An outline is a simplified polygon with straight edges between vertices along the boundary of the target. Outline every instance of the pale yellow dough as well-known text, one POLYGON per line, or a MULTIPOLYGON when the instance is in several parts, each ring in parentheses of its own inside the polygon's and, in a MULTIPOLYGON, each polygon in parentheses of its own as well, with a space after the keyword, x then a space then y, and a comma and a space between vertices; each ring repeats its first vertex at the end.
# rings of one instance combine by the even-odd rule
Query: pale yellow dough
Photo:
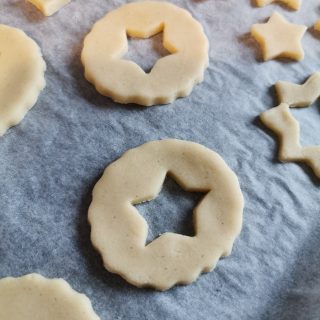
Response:
POLYGON ((276 58, 289 58, 295 60, 302 60, 304 57, 304 52, 300 42, 307 29, 307 27, 303 25, 297 25, 287 22, 283 16, 276 12, 270 17, 268 22, 264 24, 256 24, 252 26, 251 31, 252 36, 259 42, 263 52, 263 58, 265 61, 276 58))
POLYGON ((45 86, 45 81, 44 74, 46 69, 46 65, 42 57, 41 51, 37 44, 22 31, 5 25, 0 25, 0 136, 4 134, 8 128, 17 124, 22 120, 27 112, 36 102, 40 92, 45 86))
MULTIPOLYGON (((166 290, 177 284, 188 284, 194 281, 203 272, 208 272, 212 270, 221 256, 228 256, 231 252, 233 243, 240 232, 242 224, 243 198, 237 177, 218 154, 203 146, 192 142, 170 139, 159 141, 153 141, 128 151, 119 159, 107 167, 103 175, 94 188, 93 193, 93 199, 89 209, 88 217, 92 228, 91 235, 92 242, 102 256, 106 269, 120 275, 133 285, 140 287, 150 286, 160 290, 166 290), (195 209, 193 215, 195 230, 195 236, 191 237, 173 233, 165 233, 147 245, 146 240, 148 232, 148 224, 133 205, 153 199, 157 196, 167 175, 172 177, 186 190, 192 192, 206 192, 205 196, 195 209)), ((165 214, 160 211, 153 214, 165 214)))
POLYGON ((275 85, 278 98, 281 103, 286 103, 290 105, 290 107, 305 107, 309 106, 315 102, 319 98, 320 94, 320 72, 316 72, 310 76, 308 80, 302 85, 292 83, 283 81, 278 81, 275 85))
POLYGON ((38 8, 44 15, 49 16, 53 15, 55 13, 70 2, 72 0, 26 0, 28 1, 38 8))
POLYGON ((3 320, 99 320, 93 309, 90 301, 86 296, 75 291, 71 288, 67 282, 61 279, 57 279, 49 280, 37 274, 32 274, 18 278, 4 278, 0 280, 0 319, 3 320))
POLYGON ((257 6, 261 7, 265 6, 274 2, 279 2, 288 5, 291 9, 298 10, 300 8, 301 4, 301 0, 256 0, 256 2, 257 6))
POLYGON ((261 120, 266 126, 277 134, 280 140, 279 157, 280 160, 286 162, 293 162, 291 161, 303 162, 309 165, 313 170, 316 176, 320 178, 320 146, 301 146, 300 141, 300 127, 298 122, 293 116, 290 111, 290 107, 307 107, 316 101, 320 95, 320 73, 315 73, 309 78, 305 84, 299 85, 280 81, 276 83, 276 88, 280 102, 280 105, 265 112, 260 115, 261 120))
POLYGON ((319 20, 315 23, 314 28, 315 30, 320 31, 320 20, 319 20))
POLYGON ((88 81, 94 84, 97 90, 103 95, 110 97, 115 101, 126 104, 134 103, 146 106, 157 104, 168 104, 177 98, 189 95, 194 85, 202 81, 204 76, 204 71, 208 65, 208 41, 200 24, 187 11, 167 2, 147 1, 140 1, 127 4, 109 13, 94 25, 92 30, 85 39, 81 58, 85 68, 85 76, 88 81), (145 73, 138 65, 131 61, 121 59, 128 50, 127 35, 140 38, 148 38, 163 31, 163 46, 172 54, 158 60, 149 74, 145 73))

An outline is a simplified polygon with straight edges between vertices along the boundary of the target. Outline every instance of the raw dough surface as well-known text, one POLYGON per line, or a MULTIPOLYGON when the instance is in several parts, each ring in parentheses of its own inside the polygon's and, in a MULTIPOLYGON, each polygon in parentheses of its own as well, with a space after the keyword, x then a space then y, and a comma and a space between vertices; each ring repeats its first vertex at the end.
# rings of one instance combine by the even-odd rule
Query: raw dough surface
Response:
MULTIPOLYGON (((108 166, 103 175, 96 185, 93 192, 93 198, 89 211, 89 221, 92 227, 91 238, 94 245, 102 255, 105 267, 111 272, 119 274, 132 284, 139 287, 150 286, 160 290, 166 290, 177 284, 187 284, 192 282, 203 272, 208 272, 213 269, 221 256, 226 256, 231 253, 233 242, 240 232, 242 224, 243 198, 237 177, 230 169, 219 155, 201 145, 191 142, 171 139, 150 142, 127 152, 118 160, 108 166), (194 210, 195 237, 190 237, 172 233, 165 233, 146 246, 148 227, 146 222, 133 205, 153 199, 158 195, 167 174, 173 177, 186 191, 202 191, 207 193, 203 199, 194 210)), ((153 214, 163 214, 161 211, 153 214)))
POLYGON ((55 13, 70 2, 72 0, 27 0, 39 9, 44 15, 49 16, 53 15, 55 13))
POLYGON ((268 22, 264 24, 255 24, 252 26, 251 33, 254 38, 258 41, 263 51, 263 58, 265 61, 276 58, 289 58, 295 60, 302 60, 304 57, 304 52, 300 42, 307 29, 307 27, 303 25, 297 25, 287 22, 283 16, 276 12, 270 17, 268 22))
POLYGON ((86 296, 75 291, 71 288, 67 282, 61 279, 57 279, 49 280, 37 274, 32 274, 18 278, 4 278, 0 280, 0 319, 3 320, 99 320, 93 309, 90 301, 86 296))
POLYGON ((261 7, 265 6, 274 2, 279 2, 287 5, 291 8, 295 10, 298 10, 300 8, 301 4, 301 0, 256 0, 257 6, 261 7))
POLYGON ((309 146, 305 147, 300 145, 300 126, 297 120, 295 119, 290 111, 290 107, 305 107, 309 106, 319 98, 320 94, 320 73, 316 72, 303 85, 299 85, 281 81, 276 83, 276 88, 280 102, 280 105, 261 114, 260 118, 264 124, 278 135, 280 140, 279 155, 280 161, 289 162, 295 161, 300 162, 304 162, 310 166, 316 175, 320 178, 320 146, 309 146))
POLYGON ((31 39, 21 30, 4 25, 0 25, 0 116, 0 135, 4 134, 8 128, 17 124, 21 121, 27 112, 36 102, 40 92, 45 86, 45 81, 44 74, 46 69, 46 65, 42 57, 40 49, 36 43, 31 39))
POLYGON ((157 104, 167 104, 179 97, 184 97, 190 94, 194 85, 202 81, 205 69, 208 65, 208 41, 200 24, 187 11, 167 2, 146 1, 127 4, 111 12, 95 24, 92 30, 85 39, 82 54, 82 61, 84 65, 86 79, 95 85, 96 89, 102 94, 112 98, 115 102, 126 103, 134 103, 146 106, 157 104), (172 54, 158 60, 148 75, 138 65, 131 61, 121 59, 128 49, 127 35, 139 38, 148 38, 163 31, 163 46, 172 54))
MULTIPOLYGON (((315 37, 307 31, 303 43, 306 56, 302 63, 285 63, 275 60, 265 63, 257 63, 252 50, 252 41, 246 35, 252 24, 261 22, 277 8, 293 22, 310 26, 320 17, 319 0, 304 0, 298 13, 287 11, 286 7, 274 5, 254 9, 247 0, 169 0, 174 4, 188 10, 203 26, 210 43, 210 64, 205 73, 205 81, 195 88, 189 97, 176 100, 172 106, 145 108, 120 105, 101 95, 83 78, 83 68, 79 60, 84 35, 88 33, 93 23, 129 0, 75 0, 48 20, 29 5, 29 11, 22 0, 1 0, 2 23, 22 28, 43 47, 43 53, 50 72, 45 73, 49 88, 41 94, 39 101, 19 127, 10 130, 9 134, 0 140, 0 209, 0 278, 10 274, 19 275, 37 270, 49 277, 66 277, 70 283, 90 297, 96 312, 103 320, 139 320, 295 320, 318 319, 320 312, 320 252, 319 185, 313 173, 294 164, 275 163, 275 142, 261 123, 258 128, 255 116, 275 105, 269 87, 279 80, 300 83, 315 71, 320 71, 320 33, 315 37), (137 289, 119 277, 105 270, 89 239, 90 229, 86 220, 93 187, 102 174, 104 168, 126 151, 145 142, 168 137, 196 141, 216 151, 239 177, 246 202, 243 228, 230 257, 220 260, 215 271, 201 276, 191 285, 174 288, 160 294, 154 290, 137 289)), ((190 210, 191 198, 175 196, 179 189, 171 190, 171 182, 166 182, 160 197, 139 209, 152 223, 155 234, 163 232, 162 224, 157 225, 157 217, 165 218, 169 231, 180 229, 177 224, 190 210), (161 205, 169 209, 161 214, 161 205)), ((302 141, 320 141, 319 117, 317 104, 305 110, 296 110, 301 120, 302 141)), ((154 43, 151 39, 132 41, 148 48, 154 43)), ((157 55, 154 51, 145 58, 149 67, 155 60, 157 55)))
POLYGON ((305 107, 309 106, 315 102, 319 98, 320 94, 320 72, 317 72, 312 75, 309 78, 303 85, 300 85, 288 82, 282 81, 278 81, 275 85, 278 98, 281 103, 285 103, 293 107, 305 107))

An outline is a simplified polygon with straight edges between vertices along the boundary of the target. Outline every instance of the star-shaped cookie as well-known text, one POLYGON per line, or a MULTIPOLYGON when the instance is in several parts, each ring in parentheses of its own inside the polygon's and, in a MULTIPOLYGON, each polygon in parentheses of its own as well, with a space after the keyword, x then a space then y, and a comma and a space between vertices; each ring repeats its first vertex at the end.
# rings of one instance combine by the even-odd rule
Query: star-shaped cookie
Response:
POLYGON ((292 9, 297 10, 299 9, 301 4, 301 0, 256 0, 256 2, 257 6, 261 7, 265 6, 274 2, 280 2, 285 4, 292 9))
POLYGON ((311 105, 319 98, 320 94, 320 72, 316 72, 310 76, 308 80, 302 85, 292 83, 283 81, 278 81, 275 86, 279 101, 282 103, 286 103, 290 105, 290 107, 307 107, 311 105))
POLYGON ((288 58, 296 60, 302 60, 304 57, 304 52, 300 42, 307 29, 307 27, 303 25, 298 25, 290 23, 281 15, 279 13, 275 12, 270 18, 268 22, 264 24, 256 24, 252 26, 251 31, 252 36, 258 41, 263 51, 263 57, 265 61, 279 57, 288 58))
POLYGON ((302 85, 298 85, 280 81, 276 83, 276 90, 280 101, 280 105, 265 112, 260 115, 260 119, 266 126, 277 134, 280 140, 279 155, 279 160, 286 162, 296 161, 308 164, 313 170, 316 176, 320 178, 320 146, 309 146, 305 147, 300 144, 300 126, 298 122, 293 116, 290 111, 290 107, 307 107, 316 101, 320 96, 320 72, 314 74, 302 85))
POLYGON ((68 4, 71 0, 27 0, 35 6, 46 16, 50 16, 57 12, 59 10, 64 6, 68 4))
POLYGON ((320 31, 320 19, 315 23, 314 28, 315 30, 320 31))

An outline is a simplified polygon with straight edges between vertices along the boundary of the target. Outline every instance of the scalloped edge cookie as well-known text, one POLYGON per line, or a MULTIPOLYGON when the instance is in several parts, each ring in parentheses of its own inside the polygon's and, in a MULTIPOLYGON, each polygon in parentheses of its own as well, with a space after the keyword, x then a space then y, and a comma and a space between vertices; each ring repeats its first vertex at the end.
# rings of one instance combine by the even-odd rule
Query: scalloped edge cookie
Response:
POLYGON ((4 134, 9 128, 20 123, 28 111, 36 104, 39 95, 46 85, 44 74, 46 70, 46 65, 42 57, 41 51, 36 42, 26 35, 22 30, 4 25, 0 25, 0 117, 0 136, 4 134))
POLYGON ((94 85, 97 91, 103 95, 111 98, 116 102, 125 104, 132 103, 147 106, 170 103, 179 97, 184 97, 190 94, 194 86, 203 80, 204 72, 208 65, 208 50, 209 46, 207 38, 200 23, 194 19, 188 11, 170 3, 157 1, 142 1, 126 4, 117 9, 110 12, 95 24, 85 39, 81 57, 85 70, 85 78, 94 85), (127 35, 140 38, 148 38, 163 31, 163 45, 171 54, 159 59, 149 73, 145 73, 136 63, 122 58, 128 50, 127 35))
POLYGON ((149 142, 128 151, 119 159, 107 167, 102 177, 94 187, 92 202, 89 209, 88 218, 91 225, 91 239, 94 246, 102 256, 105 268, 111 272, 119 274, 130 283, 138 287, 152 287, 158 290, 164 291, 177 284, 189 284, 197 279, 201 273, 211 271, 216 265, 220 257, 230 255, 234 242, 241 230, 244 201, 237 177, 217 153, 199 144, 192 142, 172 139, 149 142), (205 196, 195 208, 193 213, 195 236, 191 237, 173 233, 165 233, 147 245, 148 224, 133 205, 154 199, 159 193, 167 175, 175 179, 184 190, 191 192, 206 192, 205 196))
POLYGON ((30 274, 17 278, 9 277, 0 279, 0 319, 21 320, 34 320, 38 319, 55 320, 99 320, 92 307, 90 300, 83 294, 81 294, 71 288, 71 287, 64 279, 48 279, 38 274, 30 274))

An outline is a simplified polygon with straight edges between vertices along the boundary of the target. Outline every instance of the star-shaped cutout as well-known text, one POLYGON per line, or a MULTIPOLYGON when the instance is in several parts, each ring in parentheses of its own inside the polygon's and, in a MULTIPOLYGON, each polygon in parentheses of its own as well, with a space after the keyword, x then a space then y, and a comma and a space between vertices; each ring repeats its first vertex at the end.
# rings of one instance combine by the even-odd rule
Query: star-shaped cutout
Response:
POLYGON ((151 242, 160 235, 166 232, 170 232, 188 236, 194 236, 195 232, 193 222, 193 210, 207 192, 188 192, 178 184, 175 179, 167 175, 163 184, 161 192, 158 196, 151 201, 143 202, 136 205, 136 207, 141 215, 145 218, 149 226, 147 241, 147 244, 151 242), (155 214, 155 212, 160 212, 165 210, 167 214, 155 214))
POLYGON ((268 22, 264 24, 256 24, 252 26, 251 33, 254 38, 258 41, 263 51, 263 57, 265 61, 279 57, 289 58, 296 60, 302 60, 304 57, 304 52, 300 42, 307 29, 307 27, 303 25, 298 25, 290 23, 281 15, 279 13, 275 12, 270 18, 268 22))
POLYGON ((280 140, 279 155, 279 160, 286 162, 296 161, 308 164, 313 170, 316 176, 320 178, 320 146, 311 146, 305 147, 300 144, 300 125, 290 112, 290 108, 295 107, 307 107, 320 97, 320 73, 315 73, 309 78, 305 84, 299 85, 281 81, 276 83, 276 89, 280 101, 280 105, 265 112, 260 115, 260 119, 266 126, 277 134, 280 140))
POLYGON ((261 7, 265 6, 274 2, 280 2, 285 4, 292 9, 297 10, 300 8, 301 4, 301 0, 256 0, 256 2, 257 6, 261 7))
POLYGON ((121 58, 123 59, 130 60, 138 64, 145 73, 150 73, 152 69, 158 60, 171 54, 163 45, 163 32, 161 32, 148 38, 140 38, 128 37, 128 52, 121 58))

